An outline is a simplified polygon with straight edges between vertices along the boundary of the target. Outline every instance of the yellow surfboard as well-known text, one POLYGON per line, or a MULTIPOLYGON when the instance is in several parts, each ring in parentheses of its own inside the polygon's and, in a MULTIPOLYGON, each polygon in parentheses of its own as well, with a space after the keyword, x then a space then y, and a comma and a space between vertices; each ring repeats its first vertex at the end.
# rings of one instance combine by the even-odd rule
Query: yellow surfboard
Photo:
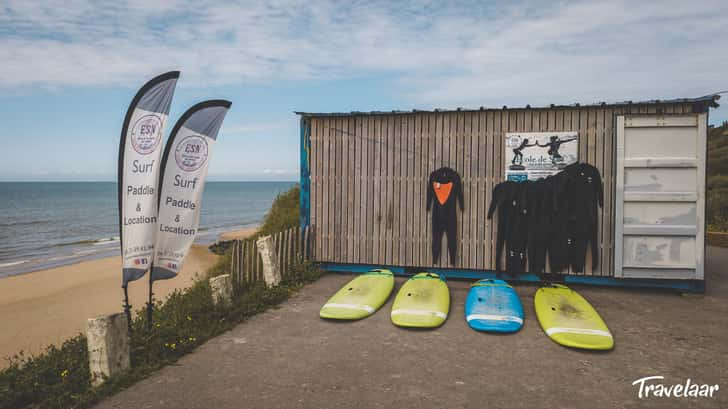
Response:
POLYGON ((449 313, 450 299, 449 289, 443 278, 437 274, 424 272, 417 274, 408 280, 400 289, 393 303, 391 314, 391 320, 395 325, 405 327, 430 328, 438 327, 444 323, 449 313))
POLYGON ((386 302, 394 287, 394 275, 390 270, 376 269, 360 275, 351 281, 332 296, 320 311, 320 318, 347 320, 356 320, 370 316, 386 302))
POLYGON ((545 333, 554 341, 565 346, 584 349, 599 350, 611 350, 614 344, 613 337, 603 320, 589 302, 575 291, 561 284, 550 284, 552 285, 540 288, 536 292, 534 303, 538 320, 545 333))

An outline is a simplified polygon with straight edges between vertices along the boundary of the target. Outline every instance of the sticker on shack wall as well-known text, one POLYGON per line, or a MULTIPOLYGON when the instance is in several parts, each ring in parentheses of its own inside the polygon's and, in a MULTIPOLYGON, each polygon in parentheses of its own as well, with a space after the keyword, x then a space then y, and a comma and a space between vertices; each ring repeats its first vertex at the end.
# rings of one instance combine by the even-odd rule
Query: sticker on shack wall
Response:
POLYGON ((557 173, 568 165, 578 161, 578 134, 575 130, 570 132, 526 132, 506 133, 505 148, 505 155, 506 163, 505 176, 506 180, 516 181, 535 180, 557 173))

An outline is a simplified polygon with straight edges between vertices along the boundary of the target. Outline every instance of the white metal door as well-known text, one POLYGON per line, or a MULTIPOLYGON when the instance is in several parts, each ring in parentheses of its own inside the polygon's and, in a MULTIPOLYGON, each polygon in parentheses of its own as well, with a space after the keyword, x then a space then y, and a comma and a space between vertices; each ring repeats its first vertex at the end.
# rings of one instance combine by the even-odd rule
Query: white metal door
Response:
POLYGON ((691 279, 704 279, 705 178, 707 131, 707 113, 683 115, 630 115, 617 117, 617 165, 615 219, 615 277, 636 278, 691 279))

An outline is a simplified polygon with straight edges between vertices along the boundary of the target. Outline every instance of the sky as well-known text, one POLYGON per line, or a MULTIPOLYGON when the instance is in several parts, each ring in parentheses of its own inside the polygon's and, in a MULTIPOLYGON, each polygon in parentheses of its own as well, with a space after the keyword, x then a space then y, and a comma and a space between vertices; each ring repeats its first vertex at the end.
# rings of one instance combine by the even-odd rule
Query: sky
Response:
MULTIPOLYGON (((181 70, 166 132, 187 107, 204 99, 225 98, 234 102, 220 132, 210 167, 210 180, 294 180, 298 179, 299 121, 293 111, 326 112, 538 105, 697 97, 728 89, 728 0, 660 1, 377 1, 276 0, 260 2, 157 0, 65 1, 1 0, 0 5, 0 127, 0 180, 115 180, 120 129, 129 103, 141 84, 164 71, 181 70)), ((710 112, 711 124, 728 120, 728 94, 723 95, 724 106, 710 112)))

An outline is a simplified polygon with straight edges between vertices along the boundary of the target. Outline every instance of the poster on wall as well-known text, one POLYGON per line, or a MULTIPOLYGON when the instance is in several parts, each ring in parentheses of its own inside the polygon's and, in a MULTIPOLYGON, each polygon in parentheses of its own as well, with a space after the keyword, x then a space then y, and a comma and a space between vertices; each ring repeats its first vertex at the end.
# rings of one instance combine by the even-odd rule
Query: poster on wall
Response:
POLYGON ((568 165, 578 161, 578 131, 568 132, 524 132, 506 133, 505 139, 505 180, 516 181, 536 180, 559 172, 568 165))

